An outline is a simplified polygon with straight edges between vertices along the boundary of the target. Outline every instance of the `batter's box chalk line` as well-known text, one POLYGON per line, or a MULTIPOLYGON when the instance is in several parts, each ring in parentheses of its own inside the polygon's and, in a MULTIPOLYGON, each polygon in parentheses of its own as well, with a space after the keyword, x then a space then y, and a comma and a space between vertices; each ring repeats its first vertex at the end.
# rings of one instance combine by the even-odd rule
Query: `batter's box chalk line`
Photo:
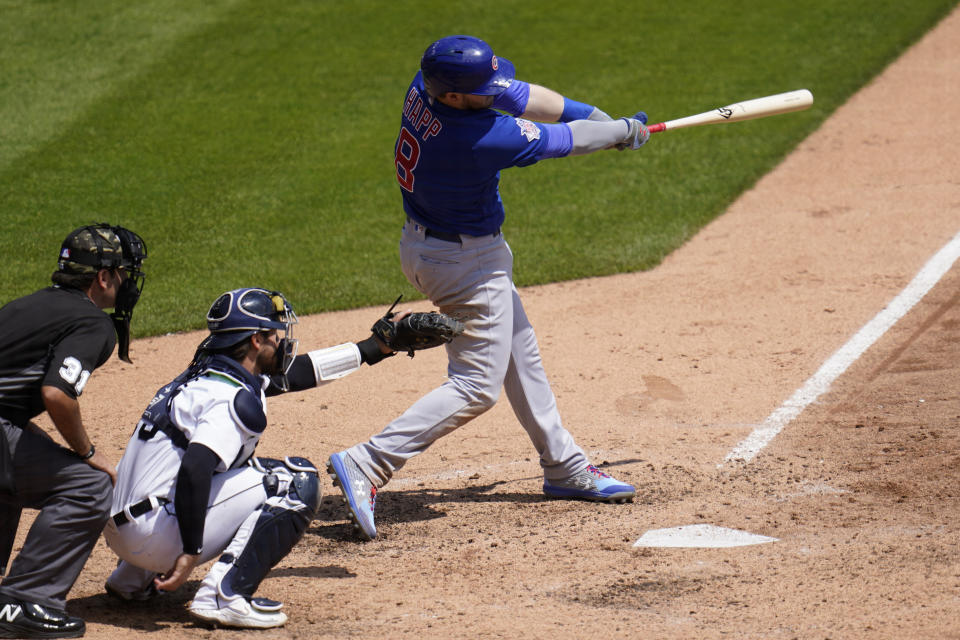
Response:
POLYGON ((748 463, 808 406, 828 390, 836 379, 891 327, 916 305, 950 269, 960 255, 960 232, 929 260, 902 292, 826 361, 814 375, 760 425, 728 453, 720 468, 727 464, 748 463))

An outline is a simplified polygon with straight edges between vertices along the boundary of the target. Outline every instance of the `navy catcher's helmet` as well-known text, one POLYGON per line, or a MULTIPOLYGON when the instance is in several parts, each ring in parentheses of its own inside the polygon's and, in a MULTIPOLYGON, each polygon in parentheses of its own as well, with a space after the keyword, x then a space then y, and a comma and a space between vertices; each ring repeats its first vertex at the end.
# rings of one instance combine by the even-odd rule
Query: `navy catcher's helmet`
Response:
POLYGON ((463 35, 454 35, 437 40, 428 47, 421 58, 421 70, 425 86, 429 95, 434 97, 449 92, 454 92, 478 95, 498 95, 509 87, 515 76, 514 65, 508 60, 496 56, 489 45, 481 39, 463 35))
POLYGON ((297 317, 289 303, 281 293, 260 288, 242 288, 223 293, 212 305, 207 314, 207 322, 210 334, 199 346, 200 351, 221 351, 238 344, 256 333, 275 329, 283 332, 282 339, 295 344, 292 338, 292 325, 297 323, 297 317))

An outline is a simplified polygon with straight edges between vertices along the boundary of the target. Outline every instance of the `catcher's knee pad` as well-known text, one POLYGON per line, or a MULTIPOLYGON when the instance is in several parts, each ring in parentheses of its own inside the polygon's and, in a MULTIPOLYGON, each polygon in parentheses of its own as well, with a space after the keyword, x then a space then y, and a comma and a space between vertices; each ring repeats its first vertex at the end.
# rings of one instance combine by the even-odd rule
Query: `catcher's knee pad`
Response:
POLYGON ((290 506, 298 502, 307 508, 312 518, 319 506, 322 492, 317 468, 307 458, 288 456, 282 461, 270 458, 252 458, 250 464, 265 474, 263 481, 268 498, 267 503, 270 503, 272 498, 284 498, 290 506))

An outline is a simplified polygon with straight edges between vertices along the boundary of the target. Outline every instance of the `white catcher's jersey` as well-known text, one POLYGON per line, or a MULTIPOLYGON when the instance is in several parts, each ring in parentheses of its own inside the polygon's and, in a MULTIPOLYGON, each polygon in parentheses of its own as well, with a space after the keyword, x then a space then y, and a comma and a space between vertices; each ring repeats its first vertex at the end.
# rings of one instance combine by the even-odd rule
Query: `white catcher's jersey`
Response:
MULTIPOLYGON (((242 465, 253 453, 262 434, 248 431, 232 409, 234 396, 244 387, 220 372, 208 372, 202 376, 183 385, 179 394, 172 399, 170 416, 190 442, 202 443, 221 458, 216 471, 221 472, 242 465)), ((161 434, 146 440, 140 440, 137 426, 118 465, 117 484, 114 489, 113 513, 151 496, 173 499, 176 480, 185 451, 161 434)), ((261 400, 266 411, 264 390, 270 380, 262 375, 261 400)))
MULTIPOLYGON (((188 441, 201 443, 217 454, 221 461, 215 471, 220 472, 241 466, 252 456, 262 434, 249 430, 235 413, 233 399, 245 386, 222 371, 209 371, 184 384, 171 402, 170 417, 188 441)), ((140 423, 129 442, 119 465, 112 509, 112 514, 149 497, 173 499, 177 477, 185 451, 160 432, 147 440, 139 439, 140 423)), ((341 378, 357 370, 361 364, 361 355, 355 343, 343 344, 313 351, 297 358, 309 359, 316 385, 320 386, 341 378)), ((259 375, 261 404, 265 415, 267 410, 264 392, 271 383, 268 377, 259 375)), ((170 391, 168 387, 161 390, 164 395, 170 391)))

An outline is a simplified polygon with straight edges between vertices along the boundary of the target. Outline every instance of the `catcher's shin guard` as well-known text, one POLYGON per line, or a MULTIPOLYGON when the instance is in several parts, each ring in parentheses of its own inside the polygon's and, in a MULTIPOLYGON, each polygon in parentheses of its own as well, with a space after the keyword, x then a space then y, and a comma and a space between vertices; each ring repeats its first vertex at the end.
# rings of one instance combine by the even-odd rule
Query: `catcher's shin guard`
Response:
POLYGON ((319 507, 321 492, 317 471, 310 462, 302 458, 287 458, 283 467, 274 467, 264 481, 273 477, 278 478, 277 493, 268 497, 261 509, 251 514, 240 528, 233 540, 205 579, 201 591, 206 587, 215 587, 218 596, 228 601, 239 596, 250 600, 269 570, 288 554, 303 535, 319 507))

